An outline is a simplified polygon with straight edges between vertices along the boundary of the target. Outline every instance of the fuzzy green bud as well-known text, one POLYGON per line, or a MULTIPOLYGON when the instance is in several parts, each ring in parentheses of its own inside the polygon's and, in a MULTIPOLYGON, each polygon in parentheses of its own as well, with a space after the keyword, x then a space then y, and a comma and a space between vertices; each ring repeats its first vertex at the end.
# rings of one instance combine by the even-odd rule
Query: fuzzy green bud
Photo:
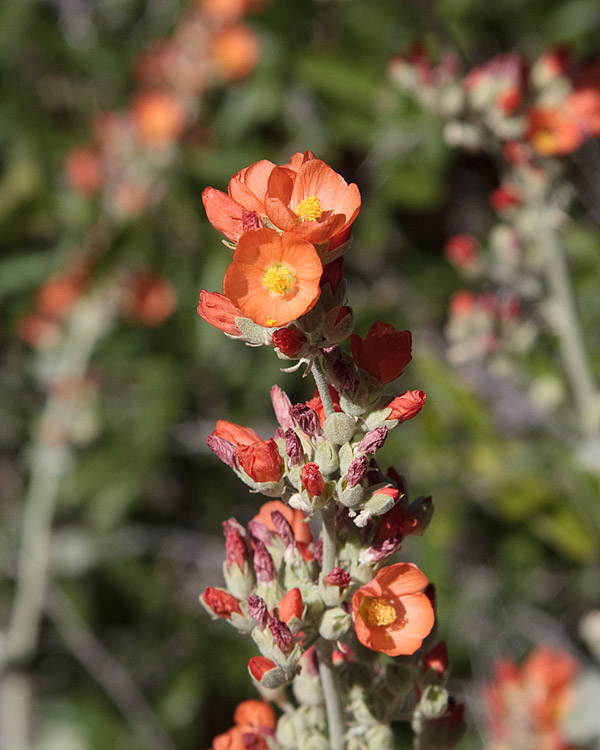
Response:
POLYGON ((335 412, 326 419, 323 429, 325 438, 335 445, 342 445, 350 441, 356 429, 356 424, 354 418, 342 412, 335 412))
POLYGON ((327 739, 322 735, 317 735, 312 732, 308 733, 308 732, 303 734, 305 736, 300 735, 299 738, 298 750, 330 750, 331 747, 328 739, 327 739))
POLYGON ((236 324, 242 334, 242 337, 248 344, 256 346, 264 345, 270 343, 270 336, 265 328, 255 323, 249 319, 240 317, 235 319, 236 324))
POLYGON ((278 718, 276 733, 277 740, 284 749, 295 750, 298 746, 294 717, 288 714, 284 714, 278 718))
POLYGON ((369 728, 365 734, 364 738, 366 747, 370 750, 394 750, 394 735, 389 725, 379 724, 369 728))
POLYGON ((351 625, 351 615, 340 607, 328 609, 323 614, 319 628, 320 635, 327 640, 336 640, 342 637, 349 629, 351 625))
POLYGON ((424 717, 431 719, 437 718, 441 716, 446 712, 448 705, 448 692, 444 687, 433 685, 429 685, 423 692, 418 708, 424 717))
POLYGON ((331 476, 339 467, 339 463, 338 452, 328 440, 325 440, 318 445, 315 451, 314 461, 318 465, 322 475, 331 476))

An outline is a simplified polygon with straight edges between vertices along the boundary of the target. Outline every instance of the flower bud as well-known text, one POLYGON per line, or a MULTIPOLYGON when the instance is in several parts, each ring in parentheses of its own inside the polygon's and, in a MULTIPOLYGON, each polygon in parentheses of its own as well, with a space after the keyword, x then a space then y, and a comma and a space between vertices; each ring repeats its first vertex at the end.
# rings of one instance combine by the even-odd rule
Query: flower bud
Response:
POLYGON ((350 614, 340 607, 328 609, 323 614, 319 628, 320 635, 327 640, 336 640, 342 637, 349 629, 351 625, 352 619, 350 614))
POLYGON ((351 308, 346 305, 339 307, 335 307, 326 314, 323 325, 323 336, 330 344, 335 344, 345 340, 352 332, 354 324, 353 314, 351 308))
POLYGON ((354 418, 342 412, 336 412, 328 416, 323 427, 325 438, 335 445, 342 445, 350 441, 356 429, 356 424, 354 418))
POLYGON ((364 739, 367 750, 394 750, 394 735, 389 725, 381 724, 377 724, 377 725, 370 727, 365 734, 364 739))
POLYGON ((283 430, 287 430, 289 428, 293 428, 295 423, 291 413, 292 404, 286 393, 279 386, 275 385, 271 389, 270 393, 273 409, 278 423, 283 430))
POLYGON ((260 629, 264 629, 269 621, 269 617, 268 608, 265 601, 259 595, 251 594, 247 600, 249 614, 254 620, 260 629))
POLYGON ((286 623, 280 619, 275 617, 270 619, 268 626, 273 636, 273 641, 283 654, 289 654, 293 648, 294 644, 292 633, 286 623))
POLYGON ((290 682, 294 674, 278 666, 271 660, 263 656, 256 656, 251 658, 248 663, 248 669, 252 678, 258 682, 263 687, 269 689, 274 689, 290 682))
POLYGON ((328 440, 325 440, 317 445, 315 452, 314 459, 323 475, 329 476, 336 472, 339 466, 338 452, 328 440))
POLYGON ((318 466, 315 462, 311 462, 304 465, 302 469, 302 480, 305 487, 309 494, 313 497, 322 495, 324 491, 324 481, 318 466))
POLYGON ((370 518, 384 514, 392 508, 395 504, 399 494, 398 490, 389 486, 385 486, 376 490, 365 504, 361 512, 354 519, 355 526, 364 527, 370 518))
POLYGON ((367 472, 370 463, 370 459, 365 455, 355 458, 348 468, 347 475, 347 487, 352 488, 359 484, 365 476, 367 472))
POLYGON ((432 517, 434 510, 431 496, 417 498, 412 502, 411 502, 407 510, 415 520, 415 526, 412 533, 421 537, 428 527, 432 517))
POLYGON ((260 541, 255 541, 254 562, 254 567, 257 580, 261 583, 272 583, 275 579, 275 568, 273 560, 264 543, 260 541))
POLYGON ((368 455, 373 455, 383 446, 387 437, 388 429, 384 426, 376 428, 370 432, 357 444, 356 449, 357 452, 368 455))
POLYGON ((290 466, 296 466, 301 463, 304 455, 304 453, 301 441, 297 434, 292 428, 289 428, 284 432, 286 453, 289 459, 290 466))
POLYGON ((328 574, 325 576, 324 581, 325 585, 343 588, 347 587, 351 581, 351 577, 349 573, 339 566, 336 566, 330 570, 328 574))
POLYGON ((200 601, 213 618, 219 617, 230 620, 233 613, 237 613, 242 615, 239 602, 234 596, 225 590, 212 587, 207 587, 200 597, 200 601))
POLYGON ((299 739, 298 750, 330 750, 331 746, 329 740, 324 736, 319 734, 315 734, 313 730, 309 733, 305 733, 304 737, 300 736, 299 739))
POLYGON ((448 654, 445 642, 441 641, 428 651, 423 658, 421 669, 422 674, 420 677, 420 684, 443 685, 447 674, 448 666, 448 654))
POLYGON ((435 685, 429 685, 424 691, 418 705, 418 709, 425 718, 432 719, 443 716, 446 712, 448 705, 449 696, 447 690, 443 687, 435 685))
POLYGON ((351 487, 345 483, 343 479, 338 482, 338 498, 341 503, 348 508, 352 509, 360 506, 368 495, 368 491, 360 484, 351 487))
POLYGON ((288 592, 280 602, 278 608, 279 616, 287 625, 294 616, 299 620, 301 620, 304 612, 304 605, 301 593, 299 589, 295 587, 288 591, 288 592))
POLYGON ((272 337, 274 347, 279 350, 284 357, 292 358, 297 356, 308 339, 303 332, 297 329, 287 328, 283 328, 274 331, 272 337))
POLYGON ((318 416, 315 410, 304 404, 297 404, 292 407, 291 412, 293 419, 300 429, 308 436, 313 438, 321 436, 322 432, 318 416))
POLYGON ((409 420, 418 414, 424 405, 426 400, 426 394, 420 390, 408 391, 392 400, 386 407, 389 411, 388 420, 398 420, 401 422, 409 420))

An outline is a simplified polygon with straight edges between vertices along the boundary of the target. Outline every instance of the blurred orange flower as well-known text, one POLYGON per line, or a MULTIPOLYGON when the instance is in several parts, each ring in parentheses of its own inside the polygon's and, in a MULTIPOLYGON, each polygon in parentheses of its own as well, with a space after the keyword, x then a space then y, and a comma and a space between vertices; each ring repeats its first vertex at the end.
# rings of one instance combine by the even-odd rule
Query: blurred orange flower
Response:
POLYGON ((237 25, 225 29, 216 36, 213 43, 213 54, 217 70, 228 80, 238 80, 248 75, 255 67, 260 55, 260 42, 255 33, 247 27, 242 25, 237 25))
POLYGON ((369 648, 392 656, 413 654, 420 646, 432 628, 434 623, 434 611, 429 599, 422 590, 428 585, 428 579, 413 563, 398 563, 382 568, 371 582, 360 587, 353 596, 352 605, 356 634, 360 642, 369 648))
POLYGON ((320 295, 321 262, 313 246, 299 235, 291 232, 280 235, 275 230, 264 228, 243 233, 234 253, 232 262, 226 270, 223 285, 225 295, 249 318, 258 324, 267 327, 281 327, 300 317, 315 305, 320 295))
POLYGON ((543 750, 569 750, 570 746, 562 734, 561 723, 573 703, 572 683, 580 669, 578 662, 565 651, 550 647, 538 647, 533 651, 520 668, 511 659, 502 659, 495 665, 493 682, 485 687, 484 696, 487 709, 486 716, 494 750, 511 750, 515 747, 534 747, 543 750))
POLYGON ((213 742, 212 750, 247 750, 251 748, 255 750, 267 750, 268 746, 263 736, 274 736, 276 725, 275 713, 270 705, 264 701, 256 700, 247 700, 238 705, 234 714, 235 725, 225 733, 215 738, 213 742))
POLYGON ((167 320, 174 310, 177 300, 175 289, 167 280, 156 273, 149 271, 133 275, 127 282, 123 304, 123 312, 126 317, 135 322, 152 327, 158 326, 167 320))
POLYGON ((528 111, 526 138, 540 155, 547 156, 557 156, 572 153, 582 144, 583 137, 573 118, 568 111, 562 108, 547 108, 535 107, 528 111))
POLYGON ((75 148, 68 153, 66 158, 65 167, 68 179, 73 188, 84 195, 89 195, 94 193, 99 189, 101 181, 101 168, 100 159, 97 153, 91 148, 75 148))
POLYGON ((141 139, 146 145, 153 147, 160 147, 169 145, 176 141, 182 133, 186 124, 186 113, 182 101, 173 93, 165 90, 161 91, 149 91, 139 94, 132 103, 132 117, 141 139))

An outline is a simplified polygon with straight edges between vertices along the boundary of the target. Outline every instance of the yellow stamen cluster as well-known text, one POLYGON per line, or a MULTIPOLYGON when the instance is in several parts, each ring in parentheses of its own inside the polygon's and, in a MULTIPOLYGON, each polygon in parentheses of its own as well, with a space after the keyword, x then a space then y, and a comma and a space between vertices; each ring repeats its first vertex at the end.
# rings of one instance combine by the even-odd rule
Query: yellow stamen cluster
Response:
POLYGON ((553 153, 556 146, 556 136, 552 131, 542 130, 535 134, 533 140, 536 148, 541 155, 550 155, 553 153))
POLYGON ((277 263, 270 266, 265 273, 262 281, 263 287, 273 293, 284 296, 291 290, 295 282, 295 277, 293 272, 286 264, 277 263))
POLYGON ((316 196, 311 196, 302 200, 296 207, 295 212, 301 221, 313 221, 319 218, 323 212, 319 198, 316 196))
POLYGON ((392 624, 397 618, 395 609, 385 598, 373 598, 368 605, 365 618, 369 624, 379 626, 386 626, 392 624))

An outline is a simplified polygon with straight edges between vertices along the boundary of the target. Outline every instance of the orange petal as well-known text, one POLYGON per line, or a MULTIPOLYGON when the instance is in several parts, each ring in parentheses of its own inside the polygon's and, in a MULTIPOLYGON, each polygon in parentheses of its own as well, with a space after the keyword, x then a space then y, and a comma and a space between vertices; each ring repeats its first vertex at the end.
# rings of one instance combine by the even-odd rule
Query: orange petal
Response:
POLYGON ((259 732, 264 728, 269 728, 274 729, 276 725, 276 719, 275 714, 271 706, 264 701, 251 699, 241 702, 236 708, 234 714, 234 720, 235 724, 241 727, 248 727, 255 731, 259 732))
POLYGON ((244 209, 257 212, 261 215, 265 213, 264 202, 269 176, 275 167, 273 163, 267 160, 261 160, 242 170, 232 177, 229 184, 228 191, 231 198, 240 204, 244 209))
POLYGON ((243 231, 243 208, 228 195, 212 187, 207 187, 202 194, 202 199, 207 215, 208 219, 212 226, 222 233, 229 239, 234 241, 238 240, 243 231))
POLYGON ((420 570, 417 566, 412 563, 399 563, 382 568, 377 575, 377 579, 383 591, 388 588, 395 596, 399 597, 420 591, 427 586, 429 582, 427 578, 420 570))
POLYGON ((248 427, 244 427, 224 420, 218 420, 215 429, 212 434, 237 445, 249 445, 262 440, 255 431, 248 427))

